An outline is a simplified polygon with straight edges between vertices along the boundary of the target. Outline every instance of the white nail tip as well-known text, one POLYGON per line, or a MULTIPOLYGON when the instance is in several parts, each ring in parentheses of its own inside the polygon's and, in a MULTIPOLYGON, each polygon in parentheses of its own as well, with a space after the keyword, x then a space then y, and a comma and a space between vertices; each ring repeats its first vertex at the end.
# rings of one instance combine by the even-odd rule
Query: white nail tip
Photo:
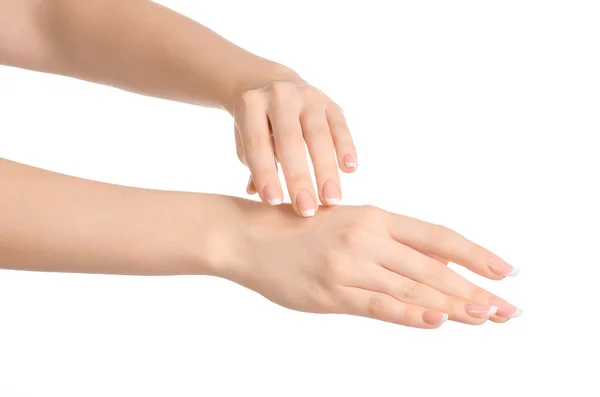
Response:
POLYGON ((348 161, 346 162, 345 163, 346 167, 351 168, 356 168, 356 162, 352 161, 348 161))
POLYGON ((301 210, 301 213, 303 217, 311 217, 315 215, 315 210, 313 209, 309 209, 311 210, 301 210))
POLYGON ((507 274, 506 275, 506 276, 513 277, 517 276, 519 274, 520 270, 516 268, 514 268, 507 274))
POLYGON ((335 205, 339 204, 340 200, 339 198, 331 198, 325 197, 325 199, 328 205, 335 205))
POLYGON ((442 318, 441 323, 443 323, 447 321, 449 317, 450 316, 446 313, 442 313, 442 318))
POLYGON ((490 308, 484 317, 490 317, 494 315, 495 315, 498 310, 498 307, 494 306, 490 306, 490 308))
POLYGON ((282 200, 280 199, 271 199, 273 200, 268 200, 268 203, 272 206, 274 206, 282 204, 282 200))
POLYGON ((523 311, 521 309, 517 309, 515 313, 510 316, 511 318, 515 318, 520 316, 521 315, 523 311))

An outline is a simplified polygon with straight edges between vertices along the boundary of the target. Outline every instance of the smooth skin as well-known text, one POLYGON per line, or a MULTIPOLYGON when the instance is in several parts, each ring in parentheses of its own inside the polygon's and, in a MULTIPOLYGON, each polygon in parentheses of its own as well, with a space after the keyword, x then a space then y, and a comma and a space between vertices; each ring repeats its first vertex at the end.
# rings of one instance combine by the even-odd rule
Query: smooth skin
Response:
POLYGON ((0 264, 0 268, 46 271, 149 275, 202 274, 223 277, 253 290, 284 307, 305 312, 351 314, 419 328, 437 328, 447 319, 477 326, 489 320, 502 322, 521 313, 519 309, 467 280, 435 258, 455 262, 480 275, 497 281, 517 271, 489 251, 445 227, 390 213, 374 207, 339 206, 321 209, 319 216, 309 219, 299 219, 289 204, 270 208, 260 203, 232 197, 206 194, 150 190, 101 183, 63 175, 0 159, 0 264))
POLYGON ((258 193, 263 202, 275 205, 282 203, 284 196, 276 162, 280 163, 295 214, 306 217, 315 215, 319 201, 325 206, 336 205, 342 198, 338 169, 351 174, 357 167, 357 154, 344 116, 340 107, 320 91, 306 82, 290 68, 247 52, 196 22, 167 8, 147 0, 0 0, 0 64, 64 75, 100 83, 147 95, 195 104, 223 108, 233 115, 237 154, 241 162, 248 166, 251 175, 247 187, 248 194, 258 193), (315 193, 306 156, 306 146, 309 150, 317 184, 315 193))
POLYGON ((243 50, 194 21, 147 0, 0 0, 0 64, 75 77, 161 98, 226 109, 234 118, 238 157, 250 170, 249 193, 257 191, 263 201, 276 206, 284 200, 277 169, 277 161, 281 164, 292 203, 274 208, 259 203, 226 196, 138 189, 78 179, 0 159, 0 268, 48 271, 149 275, 206 274, 225 278, 255 290, 281 306, 309 312, 353 314, 420 328, 436 328, 447 319, 477 325, 489 319, 500 323, 520 314, 519 309, 469 282, 446 266, 450 260, 492 280, 516 275, 517 270, 488 251, 448 229, 369 207, 335 206, 342 197, 337 168, 350 173, 358 167, 356 153, 342 110, 324 94, 304 81, 291 69, 243 50), (315 171, 318 194, 312 184, 304 149, 307 145, 315 171), (297 216, 310 217, 321 208, 320 216, 305 220, 297 216))

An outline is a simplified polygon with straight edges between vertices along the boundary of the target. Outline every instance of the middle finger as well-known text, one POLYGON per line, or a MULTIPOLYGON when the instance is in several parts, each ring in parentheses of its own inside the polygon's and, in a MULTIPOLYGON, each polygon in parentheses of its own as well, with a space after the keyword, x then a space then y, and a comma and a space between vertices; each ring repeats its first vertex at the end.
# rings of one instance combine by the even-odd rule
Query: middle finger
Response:
POLYGON ((295 212, 304 217, 314 216, 318 207, 311 178, 306 156, 306 148, 299 119, 300 109, 299 104, 289 102, 285 104, 275 104, 270 106, 268 114, 273 130, 273 136, 277 153, 286 182, 288 190, 295 212))

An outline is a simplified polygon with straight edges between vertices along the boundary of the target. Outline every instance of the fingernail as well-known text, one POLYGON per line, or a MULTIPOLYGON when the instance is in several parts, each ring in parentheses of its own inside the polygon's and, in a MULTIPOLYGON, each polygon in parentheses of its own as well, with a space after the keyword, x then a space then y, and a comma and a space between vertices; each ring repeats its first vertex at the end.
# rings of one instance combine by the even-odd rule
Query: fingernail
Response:
POLYGON ((522 314, 522 310, 517 308, 517 311, 509 317, 514 318, 518 317, 522 314))
POLYGON ((281 205, 282 201, 279 190, 275 185, 271 183, 267 183, 264 187, 263 190, 263 194, 266 199, 271 206, 281 205))
POLYGON ((423 313, 422 317, 424 322, 430 325, 435 325, 444 323, 448 318, 448 314, 442 312, 436 311, 428 311, 423 313))
POLYGON ((315 215, 315 211, 314 202, 310 194, 305 189, 301 189, 297 196, 297 205, 303 217, 311 217, 315 215))
POLYGON ((344 156, 344 164, 349 168, 356 168, 357 166, 356 158, 353 156, 349 154, 348 154, 344 156))
POLYGON ((328 205, 337 205, 340 201, 340 197, 339 190, 335 182, 329 179, 324 185, 323 189, 323 193, 325 200, 328 205))
POLYGON ((481 318, 490 317, 494 315, 498 311, 498 307, 494 306, 475 304, 467 304, 465 308, 466 312, 472 317, 481 318))
POLYGON ((512 318, 520 316, 522 314, 522 310, 512 305, 507 302, 497 299, 493 298, 489 302, 498 308, 496 315, 501 317, 512 318))
POLYGON ((490 257, 488 260, 488 266, 493 273, 503 276, 508 276, 513 277, 519 274, 519 269, 512 266, 503 260, 499 258, 495 257, 490 257))

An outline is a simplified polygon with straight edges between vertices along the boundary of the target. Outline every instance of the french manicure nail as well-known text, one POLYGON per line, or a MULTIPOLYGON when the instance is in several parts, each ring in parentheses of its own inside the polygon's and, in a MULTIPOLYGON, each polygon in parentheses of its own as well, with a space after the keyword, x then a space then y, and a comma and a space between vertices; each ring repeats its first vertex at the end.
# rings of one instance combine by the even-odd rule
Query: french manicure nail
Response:
POLYGON ((467 304, 465 308, 466 312, 472 317, 481 318, 490 317, 494 315, 498 310, 497 306, 484 305, 476 304, 467 304))
POLYGON ((522 314, 522 310, 502 300, 494 298, 490 300, 490 303, 498 308, 496 315, 501 317, 512 318, 520 316, 522 314))
POLYGON ((282 199, 280 195, 279 189, 273 184, 272 183, 268 183, 264 186, 263 190, 263 194, 266 199, 267 199, 268 203, 272 206, 280 205, 282 203, 282 199))
POLYGON ((340 201, 340 197, 339 190, 336 183, 332 180, 328 180, 323 187, 323 193, 325 200, 328 205, 337 205, 340 201))
POLYGON ((514 318, 521 316, 519 315, 521 315, 523 311, 522 310, 517 308, 516 312, 509 317, 514 318))
POLYGON ((311 217, 315 215, 315 209, 314 202, 310 194, 305 189, 301 189, 297 196, 297 205, 303 217, 311 217))
POLYGON ((426 311, 428 312, 424 312, 422 316, 423 320, 426 324, 433 325, 441 324, 445 322, 448 318, 448 314, 442 312, 436 311, 426 311))
POLYGON ((357 166, 356 158, 353 156, 349 154, 348 154, 344 156, 344 164, 349 168, 356 168, 357 166))
POLYGON ((498 257, 490 257, 488 260, 488 266, 492 272, 498 275, 514 277, 519 274, 519 270, 498 257))

